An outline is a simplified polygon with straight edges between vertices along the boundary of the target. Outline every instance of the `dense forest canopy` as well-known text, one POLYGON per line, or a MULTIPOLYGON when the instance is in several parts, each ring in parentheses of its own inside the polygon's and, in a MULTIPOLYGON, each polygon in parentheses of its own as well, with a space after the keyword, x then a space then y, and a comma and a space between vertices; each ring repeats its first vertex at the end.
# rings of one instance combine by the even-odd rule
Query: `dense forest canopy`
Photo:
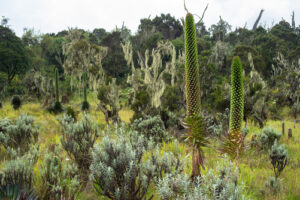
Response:
MULTIPOLYGON (((260 86, 260 83, 254 84, 246 95, 250 95, 254 102, 248 102, 254 105, 262 95, 257 95, 262 90, 266 90, 264 100, 269 102, 276 101, 278 106, 292 106, 298 100, 300 44, 300 27, 296 25, 293 17, 291 23, 283 19, 271 27, 262 27, 256 21, 252 29, 238 27, 233 30, 229 22, 220 17, 219 22, 207 28, 203 22, 196 23, 197 44, 199 56, 202 98, 202 104, 206 104, 206 108, 221 111, 228 107, 229 100, 223 92, 227 82, 224 77, 230 77, 230 67, 232 58, 236 55, 240 57, 243 64, 246 77, 246 81, 252 82, 254 71, 264 82, 264 87, 260 86)), ((24 94, 28 92, 40 92, 46 88, 55 68, 59 69, 61 80, 71 81, 70 73, 66 73, 67 54, 62 49, 70 40, 70 30, 63 30, 57 33, 37 34, 34 29, 25 29, 22 38, 17 37, 9 25, 9 20, 3 16, 1 28, 0 49, 1 94, 3 98, 12 94, 24 94), (29 78, 33 75, 37 79, 41 79, 44 85, 40 86, 34 84, 34 79, 29 78)), ((133 34, 125 25, 110 32, 102 28, 96 28, 91 32, 76 28, 80 34, 80 41, 90 46, 107 48, 107 53, 99 63, 106 74, 106 82, 116 77, 117 83, 125 87, 127 76, 132 73, 121 45, 129 42, 132 46, 132 61, 137 68, 141 67, 140 62, 145 59, 146 50, 150 52, 149 65, 153 60, 152 50, 158 47, 160 41, 170 41, 176 49, 176 60, 184 52, 183 33, 183 26, 181 21, 168 14, 162 14, 153 18, 141 18, 137 33, 133 34)), ((171 58, 171 54, 163 54, 162 59, 162 71, 171 58)), ((180 72, 180 65, 177 61, 176 70, 180 72)), ((70 89, 65 88, 66 92, 70 93, 70 89)), ((164 73, 166 79, 168 73, 164 73)))

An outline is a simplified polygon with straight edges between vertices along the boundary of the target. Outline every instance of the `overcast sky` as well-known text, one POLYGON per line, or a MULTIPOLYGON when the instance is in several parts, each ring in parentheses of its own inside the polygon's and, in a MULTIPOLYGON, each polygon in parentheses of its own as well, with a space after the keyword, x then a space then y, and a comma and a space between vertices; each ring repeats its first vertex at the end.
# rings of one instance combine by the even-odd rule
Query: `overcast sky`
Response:
MULTIPOLYGON (((72 27, 76 27, 91 31, 95 28, 104 28, 108 31, 113 30, 116 26, 121 27, 124 20, 125 25, 135 33, 138 27, 141 18, 154 17, 163 13, 169 13, 177 18, 184 17, 185 13, 183 6, 183 0, 0 0, 0 16, 4 16, 10 19, 9 22, 10 27, 16 32, 19 37, 23 32, 23 28, 33 28, 41 33, 57 32, 72 27)), ((276 24, 282 17, 289 22, 291 21, 291 14, 294 9, 296 25, 300 24, 300 0, 187 0, 187 7, 191 13, 195 13, 201 15, 207 3, 210 3, 205 16, 204 21, 207 27, 218 22, 220 15, 226 21, 234 27, 239 26, 243 26, 247 21, 247 27, 251 28, 261 8, 265 9, 261 22, 262 25, 270 26, 274 20, 276 24)))

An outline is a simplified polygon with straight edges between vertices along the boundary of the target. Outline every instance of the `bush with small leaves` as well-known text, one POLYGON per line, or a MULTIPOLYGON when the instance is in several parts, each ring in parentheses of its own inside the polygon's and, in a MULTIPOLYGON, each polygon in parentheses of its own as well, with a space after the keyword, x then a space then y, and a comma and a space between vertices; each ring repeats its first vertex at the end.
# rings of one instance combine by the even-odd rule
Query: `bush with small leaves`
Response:
POLYGON ((0 110, 3 106, 1 100, 0 102, 0 110))
POLYGON ((47 150, 44 157, 44 163, 42 164, 42 168, 40 172, 42 180, 41 186, 38 188, 41 188, 40 195, 41 199, 55 200, 56 199, 74 199, 74 197, 79 188, 79 184, 76 173, 77 167, 69 163, 64 164, 63 161, 64 160, 61 156, 61 153, 58 144, 53 144, 47 150))
POLYGON ((180 200, 226 200, 224 199, 240 200, 245 199, 243 192, 243 185, 237 182, 238 178, 238 173, 233 163, 225 159, 224 163, 220 166, 219 162, 216 170, 209 170, 207 174, 200 177, 199 176, 192 182, 187 174, 178 174, 174 176, 168 174, 162 179, 160 179, 157 185, 157 190, 162 200, 169 200, 173 199, 180 200))
POLYGON ((208 114, 205 112, 202 113, 205 122, 206 128, 206 133, 209 135, 207 136, 219 137, 223 136, 227 133, 229 126, 228 127, 229 121, 229 112, 230 112, 228 108, 227 107, 223 113, 217 113, 213 115, 208 114))
POLYGON ((114 127, 114 134, 104 137, 101 143, 95 147, 92 154, 93 158, 93 161, 90 168, 91 172, 90 179, 93 181, 96 191, 99 195, 107 197, 114 200, 137 199, 151 199, 154 195, 145 196, 152 181, 156 182, 158 178, 162 178, 164 173, 180 173, 183 169, 183 165, 179 158, 172 153, 168 153, 161 155, 161 152, 158 147, 154 148, 154 144, 151 140, 147 139, 142 135, 128 128, 129 132, 125 131, 124 125, 120 127, 114 127))
POLYGON ((272 163, 274 173, 276 178, 278 178, 280 174, 283 170, 287 164, 288 155, 288 151, 286 150, 284 145, 279 145, 278 146, 277 141, 276 139, 274 143, 272 146, 270 153, 271 165, 272 163))
POLYGON ((139 88, 139 90, 135 92, 134 100, 131 104, 131 107, 134 112, 134 117, 133 115, 132 121, 133 121, 142 117, 144 113, 148 113, 150 108, 151 108, 150 103, 150 97, 146 89, 144 88, 139 88))
POLYGON ((150 139, 151 138, 156 142, 160 142, 168 140, 168 139, 164 124, 159 115, 153 117, 151 116, 147 116, 144 118, 137 119, 131 124, 132 128, 140 134, 142 134, 146 137, 150 139))
POLYGON ((30 145, 36 142, 37 142, 38 136, 39 134, 38 127, 34 125, 34 118, 31 116, 25 114, 21 114, 15 121, 13 124, 12 121, 8 119, 0 119, 0 144, 2 145, 7 149, 12 149, 10 148, 17 150, 22 154, 29 150, 30 145))
POLYGON ((281 137, 281 133, 279 132, 275 129, 271 127, 265 127, 262 131, 262 133, 260 137, 261 144, 263 149, 267 150, 271 148, 275 141, 275 140, 279 141, 281 137))
POLYGON ((33 189, 29 189, 26 185, 24 188, 20 187, 21 186, 17 184, 15 185, 9 185, 2 187, 0 185, 0 199, 11 200, 38 200, 38 196, 35 194, 33 189))
MULTIPOLYGON (((173 128, 177 128, 178 130, 181 126, 180 121, 177 113, 176 115, 175 113, 170 111, 166 109, 165 109, 160 112, 160 114, 161 118, 164 124, 166 129, 173 128)), ((183 115, 182 118, 184 117, 183 115)))
POLYGON ((56 101, 54 102, 53 102, 49 108, 46 109, 51 113, 57 114, 63 112, 64 109, 63 108, 61 103, 56 101))
POLYGON ((180 103, 181 93, 179 88, 174 86, 171 86, 167 85, 161 98, 162 100, 162 107, 165 108, 166 108, 171 111, 180 110, 180 103))
POLYGON ((71 108, 73 107, 68 106, 70 107, 67 107, 66 111, 66 115, 71 116, 75 122, 77 119, 77 117, 76 112, 71 108))
POLYGON ((275 194, 280 192, 281 188, 281 180, 278 178, 274 177, 270 176, 272 177, 269 177, 269 180, 265 183, 267 184, 265 184, 268 189, 273 193, 275 194))
POLYGON ((5 164, 0 173, 0 185, 1 187, 5 187, 9 185, 20 185, 22 188, 27 187, 31 189, 33 185, 33 167, 37 160, 38 151, 34 148, 31 148, 27 153, 22 156, 20 156, 16 155, 16 152, 12 152, 12 155, 13 159, 9 161, 5 162, 5 164))
POLYGON ((82 112, 83 111, 88 110, 90 106, 88 102, 89 101, 83 101, 81 107, 82 112))
POLYGON ((21 99, 18 95, 14 95, 11 100, 11 104, 15 110, 19 109, 22 103, 21 99))
POLYGON ((79 172, 79 177, 80 181, 84 184, 88 181, 88 174, 86 170, 89 169, 91 162, 91 156, 90 151, 93 147, 96 140, 99 135, 98 128, 96 124, 91 120, 89 116, 85 114, 81 121, 75 122, 71 116, 65 115, 60 121, 62 129, 61 143, 63 148, 66 150, 70 158, 77 164, 79 172))
POLYGON ((245 127, 241 129, 241 131, 244 137, 246 137, 247 136, 249 132, 249 128, 245 127))

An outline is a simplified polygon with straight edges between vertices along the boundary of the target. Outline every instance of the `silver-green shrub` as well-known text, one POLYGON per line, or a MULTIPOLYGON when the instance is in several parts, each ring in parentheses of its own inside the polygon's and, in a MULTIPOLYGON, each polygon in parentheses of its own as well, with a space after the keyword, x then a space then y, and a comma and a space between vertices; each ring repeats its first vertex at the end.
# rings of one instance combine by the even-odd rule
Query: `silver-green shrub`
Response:
POLYGON ((276 178, 278 178, 281 173, 287 164, 288 156, 288 152, 283 144, 282 145, 278 145, 277 142, 277 138, 272 146, 270 153, 271 165, 272 163, 274 173, 276 178))
POLYGON ((41 167, 40 173, 42 180, 41 187, 40 185, 41 191, 41 196, 40 194, 41 199, 55 200, 58 199, 74 199, 75 195, 78 190, 80 185, 77 179, 76 171, 77 173, 77 167, 67 162, 65 163, 63 162, 64 158, 62 158, 58 143, 50 146, 46 151, 44 157, 44 161, 41 167))
POLYGON ((1 170, 0 175, 0 187, 4 187, 8 185, 18 185, 23 188, 25 187, 32 188, 33 182, 33 167, 37 160, 37 156, 38 154, 37 149, 33 148, 32 148, 22 156, 16 154, 16 151, 11 153, 15 155, 10 155, 14 158, 11 160, 6 162, 1 170))
POLYGON ((65 149, 72 161, 74 161, 78 167, 79 173, 79 179, 84 183, 86 183, 88 179, 88 170, 90 166, 92 160, 91 155, 91 150, 93 147, 96 140, 99 135, 98 128, 96 124, 91 120, 89 116, 85 114, 81 120, 82 121, 75 122, 71 116, 65 115, 63 119, 59 120, 62 128, 62 135, 60 139, 63 148, 65 149))
POLYGON ((263 127, 262 133, 260 137, 261 144, 263 149, 270 149, 274 143, 276 139, 278 141, 279 141, 281 136, 281 133, 279 132, 275 129, 271 127, 265 127, 264 129, 263 127))
POLYGON ((30 147, 33 143, 37 142, 39 133, 38 128, 34 123, 34 118, 31 116, 25 114, 21 114, 18 118, 15 119, 14 123, 9 119, 0 119, 0 144, 2 145, 7 149, 12 149, 16 150, 22 154, 23 154, 28 151, 30 147))
POLYGON ((238 182, 238 173, 233 163, 225 159, 223 164, 218 163, 216 170, 209 170, 207 174, 203 175, 192 182, 187 174, 178 174, 174 176, 168 174, 164 178, 160 179, 157 185, 157 190, 162 200, 169 200, 173 199, 180 200, 229 200, 227 199, 238 200, 245 199, 243 192, 243 185, 238 182))
POLYGON ((161 142, 164 140, 165 142, 168 138, 163 121, 159 115, 155 116, 146 116, 143 118, 136 119, 132 124, 132 128, 140 134, 144 135, 145 137, 149 139, 153 139, 156 142, 161 142))
POLYGON ((281 190, 281 179, 271 176, 270 176, 268 180, 265 185, 266 185, 266 187, 270 192, 275 194, 280 192, 281 190))
POLYGON ((165 153, 161 156, 161 151, 155 146, 153 142, 142 135, 130 129, 127 130, 126 132, 123 126, 114 128, 115 133, 104 137, 101 143, 95 147, 92 153, 93 161, 90 167, 91 172, 90 179, 94 183, 94 187, 99 195, 105 196, 114 200, 137 199, 151 199, 152 195, 147 196, 146 194, 151 183, 152 182, 156 182, 158 178, 162 178, 164 173, 176 173, 177 171, 181 172, 183 169, 183 163, 172 153, 165 153))

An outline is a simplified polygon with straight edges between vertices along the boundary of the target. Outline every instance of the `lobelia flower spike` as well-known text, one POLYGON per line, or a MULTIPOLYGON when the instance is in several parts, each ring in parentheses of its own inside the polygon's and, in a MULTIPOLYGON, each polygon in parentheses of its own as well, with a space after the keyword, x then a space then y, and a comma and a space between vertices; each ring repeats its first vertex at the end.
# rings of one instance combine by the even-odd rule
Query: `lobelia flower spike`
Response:
POLYGON ((196 33, 193 15, 189 13, 187 13, 185 21, 185 87, 186 91, 187 117, 185 121, 185 125, 189 130, 186 140, 188 140, 192 149, 192 173, 191 178, 193 179, 198 176, 201 176, 200 169, 200 164, 204 169, 204 155, 202 149, 208 142, 204 135, 204 131, 203 120, 200 114, 201 110, 200 93, 199 67, 198 60, 198 54, 196 42, 196 33))
POLYGON ((241 133, 242 122, 243 118, 244 106, 244 98, 243 75, 243 71, 241 62, 239 57, 235 56, 233 59, 232 63, 231 72, 231 93, 230 110, 230 114, 229 133, 226 144, 225 145, 225 152, 229 154, 236 162, 238 158, 243 145, 243 136, 241 133))

